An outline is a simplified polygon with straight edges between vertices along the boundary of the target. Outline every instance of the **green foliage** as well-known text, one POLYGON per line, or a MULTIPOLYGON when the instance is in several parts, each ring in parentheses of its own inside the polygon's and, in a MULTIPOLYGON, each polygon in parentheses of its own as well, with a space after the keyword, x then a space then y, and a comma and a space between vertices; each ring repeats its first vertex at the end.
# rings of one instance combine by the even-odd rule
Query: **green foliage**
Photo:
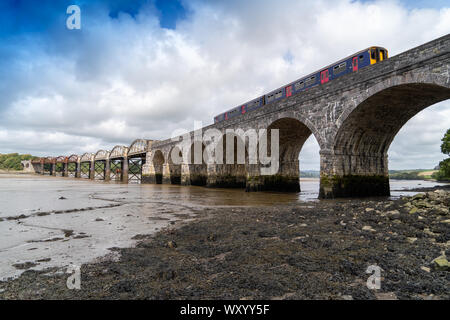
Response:
MULTIPOLYGON (((433 175, 433 179, 434 178, 439 181, 450 181, 450 158, 447 158, 439 163, 439 167, 440 167, 439 171, 434 174, 433 175)), ((450 129, 448 129, 441 141, 442 141, 441 148, 441 152, 447 155, 450 155, 450 129)))
POLYGON ((424 178, 418 175, 420 171, 399 171, 397 172, 391 172, 389 173, 389 177, 390 179, 409 180, 421 180, 424 178))
POLYGON ((442 140, 441 148, 441 152, 447 155, 450 155, 450 129, 448 129, 446 133, 442 139, 441 142, 442 140))
POLYGON ((432 176, 433 178, 439 181, 450 181, 450 158, 447 158, 439 163, 440 168, 438 172, 434 173, 432 176))
POLYGON ((13 153, 9 154, 0 154, 0 169, 5 170, 23 170, 21 163, 22 160, 31 160, 38 157, 35 157, 29 154, 21 155, 17 153, 13 153))

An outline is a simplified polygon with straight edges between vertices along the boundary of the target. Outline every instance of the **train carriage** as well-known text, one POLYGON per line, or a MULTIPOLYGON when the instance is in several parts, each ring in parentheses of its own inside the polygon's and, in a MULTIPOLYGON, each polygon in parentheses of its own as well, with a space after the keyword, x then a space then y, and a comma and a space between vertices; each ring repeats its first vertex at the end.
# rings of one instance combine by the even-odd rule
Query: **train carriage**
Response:
POLYGON ((252 111, 271 103, 281 99, 286 98, 319 85, 323 85, 335 79, 350 73, 356 72, 360 69, 377 63, 384 60, 388 59, 388 52, 385 48, 373 46, 358 52, 346 58, 336 62, 316 72, 310 74, 271 92, 225 112, 214 117, 214 122, 216 123, 228 120, 252 111))

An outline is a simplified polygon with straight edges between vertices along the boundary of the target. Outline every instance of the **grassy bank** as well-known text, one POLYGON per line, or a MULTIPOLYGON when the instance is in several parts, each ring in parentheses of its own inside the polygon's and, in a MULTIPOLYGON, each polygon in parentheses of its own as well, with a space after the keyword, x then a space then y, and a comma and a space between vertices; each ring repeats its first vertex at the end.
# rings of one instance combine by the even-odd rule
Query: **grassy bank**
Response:
POLYGON ((439 170, 425 169, 417 169, 413 170, 389 170, 389 178, 391 179, 404 180, 434 180, 433 176, 432 178, 433 173, 435 173, 439 170))

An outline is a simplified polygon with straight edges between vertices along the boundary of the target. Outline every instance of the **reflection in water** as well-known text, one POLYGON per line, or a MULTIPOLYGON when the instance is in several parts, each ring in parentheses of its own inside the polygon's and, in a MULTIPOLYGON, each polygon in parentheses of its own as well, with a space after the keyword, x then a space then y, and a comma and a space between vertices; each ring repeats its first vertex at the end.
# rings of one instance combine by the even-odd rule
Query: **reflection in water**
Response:
MULTIPOLYGON (((0 279, 20 274, 24 270, 18 269, 24 262, 31 262, 34 270, 54 266, 61 267, 72 263, 80 265, 110 252, 107 248, 131 246, 135 242, 132 237, 138 234, 151 234, 177 221, 191 219, 195 216, 195 210, 220 206, 255 206, 308 201, 318 201, 319 179, 301 179, 301 194, 289 193, 261 192, 247 193, 242 190, 166 185, 144 185, 105 183, 100 181, 42 176, 8 175, 2 174, 0 180, 0 279)), ((422 181, 391 181, 392 195, 411 194, 402 190, 409 188, 433 186, 437 183, 422 181)))

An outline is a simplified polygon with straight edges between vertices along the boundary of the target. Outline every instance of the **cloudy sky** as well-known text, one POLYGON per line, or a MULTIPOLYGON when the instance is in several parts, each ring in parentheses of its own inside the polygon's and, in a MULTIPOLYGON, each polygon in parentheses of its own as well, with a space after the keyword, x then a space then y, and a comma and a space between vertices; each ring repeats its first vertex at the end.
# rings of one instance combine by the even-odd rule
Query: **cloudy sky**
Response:
MULTIPOLYGON (((167 139, 176 128, 193 130, 193 121, 202 121, 204 125, 211 124, 214 115, 251 99, 371 45, 388 47, 391 56, 446 34, 450 32, 450 5, 445 0, 423 1, 384 0, 380 1, 320 0, 180 0, 150 1, 104 0, 1 0, 0 5, 0 153, 19 152, 41 156, 91 152, 121 144, 129 145, 135 138, 167 139), (81 30, 66 29, 66 9, 72 3, 81 7, 81 30)), ((439 149, 441 137, 450 126, 450 100, 427 108, 408 122, 397 135, 389 151, 390 169, 431 168, 444 158, 439 149)), ((311 136, 300 154, 302 169, 319 169, 318 143, 311 136)))

